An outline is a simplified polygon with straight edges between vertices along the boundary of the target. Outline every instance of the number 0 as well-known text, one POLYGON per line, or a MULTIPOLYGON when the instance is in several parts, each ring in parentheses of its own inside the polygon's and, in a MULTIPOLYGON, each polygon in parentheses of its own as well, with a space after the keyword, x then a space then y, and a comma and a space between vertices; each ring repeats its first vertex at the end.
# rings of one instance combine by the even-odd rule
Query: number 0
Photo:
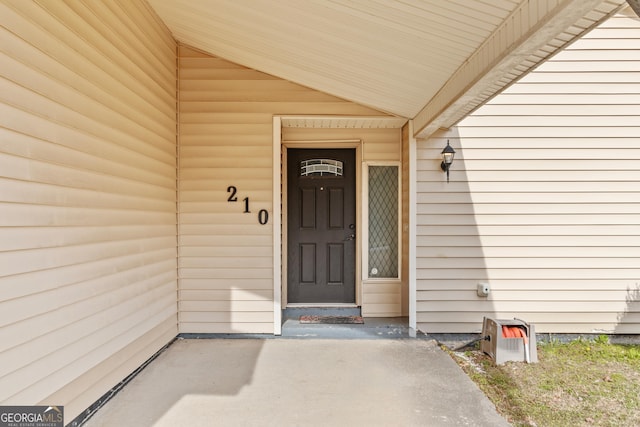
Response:
POLYGON ((263 225, 267 224, 268 223, 269 215, 267 210, 263 209, 259 211, 258 218, 260 224, 263 225))

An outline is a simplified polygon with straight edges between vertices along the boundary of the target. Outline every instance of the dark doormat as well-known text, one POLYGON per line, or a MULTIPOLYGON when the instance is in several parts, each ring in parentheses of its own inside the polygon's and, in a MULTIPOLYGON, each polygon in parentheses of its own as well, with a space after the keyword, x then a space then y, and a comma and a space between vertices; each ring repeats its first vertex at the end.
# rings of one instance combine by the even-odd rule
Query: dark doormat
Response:
POLYGON ((364 324, 364 319, 360 316, 330 316, 308 315, 302 315, 299 320, 301 324, 364 324))

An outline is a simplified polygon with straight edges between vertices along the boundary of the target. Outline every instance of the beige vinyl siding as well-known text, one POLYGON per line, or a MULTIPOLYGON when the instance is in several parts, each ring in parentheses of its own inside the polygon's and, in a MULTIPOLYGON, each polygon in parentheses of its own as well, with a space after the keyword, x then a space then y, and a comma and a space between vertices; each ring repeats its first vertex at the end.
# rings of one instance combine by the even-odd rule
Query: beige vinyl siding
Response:
POLYGON ((272 164, 273 115, 380 115, 375 111, 200 52, 185 46, 179 46, 179 98, 180 102, 179 169, 180 178, 179 191, 179 307, 180 331, 186 333, 273 333, 273 223, 272 194, 273 168, 281 166, 272 164), (269 214, 269 224, 261 225, 258 221, 258 212, 265 208, 269 214), (237 188, 237 202, 228 202, 230 185, 237 188), (249 197, 251 213, 244 213, 244 197, 249 197))
POLYGON ((602 333, 639 333, 640 323, 640 88, 640 21, 620 15, 609 20, 452 128, 418 144, 418 167, 417 318, 420 329, 430 332, 479 332, 483 315, 502 318, 518 317, 536 323, 537 332, 602 333), (448 138, 457 151, 449 185, 439 167, 439 155, 448 138), (476 296, 476 283, 488 281, 492 290, 488 299, 476 296))
POLYGON ((399 162, 401 159, 401 130, 396 128, 382 129, 355 128, 351 129, 322 129, 300 128, 282 128, 282 141, 328 141, 324 144, 331 144, 331 141, 352 140, 360 141, 362 145, 362 156, 361 160, 365 164, 368 162, 399 162))
POLYGON ((0 4, 1 35, 0 102, 0 405, 65 405, 65 421, 70 421, 177 335, 176 280, 176 137, 176 46, 170 34, 143 2, 115 1, 104 2, 6 1, 0 4))

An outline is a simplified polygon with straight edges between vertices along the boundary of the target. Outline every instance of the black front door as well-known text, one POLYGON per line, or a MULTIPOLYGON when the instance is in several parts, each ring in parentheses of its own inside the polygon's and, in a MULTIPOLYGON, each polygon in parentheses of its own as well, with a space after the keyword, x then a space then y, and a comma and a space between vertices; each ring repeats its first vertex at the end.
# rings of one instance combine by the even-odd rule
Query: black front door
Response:
POLYGON ((288 213, 288 303, 355 303, 355 297, 355 153, 355 149, 289 149, 287 153, 288 213))

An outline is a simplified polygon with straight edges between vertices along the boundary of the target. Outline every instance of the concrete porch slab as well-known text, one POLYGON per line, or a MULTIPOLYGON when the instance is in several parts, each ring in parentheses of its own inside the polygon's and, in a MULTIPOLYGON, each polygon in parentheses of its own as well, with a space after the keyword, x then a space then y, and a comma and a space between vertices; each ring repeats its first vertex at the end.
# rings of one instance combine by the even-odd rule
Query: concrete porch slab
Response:
POLYGON ((109 426, 164 427, 231 426, 509 426, 485 396, 451 359, 432 340, 420 339, 366 340, 294 339, 178 339, 83 425, 88 427, 109 426))
MULTIPOLYGON (((365 318, 363 324, 301 324, 298 318, 289 318, 284 321, 282 328, 282 338, 343 339, 389 339, 412 338, 416 336, 416 331, 410 329, 408 325, 408 318, 399 317, 397 318, 365 318)), ((424 338, 424 333, 420 335, 424 338)))

